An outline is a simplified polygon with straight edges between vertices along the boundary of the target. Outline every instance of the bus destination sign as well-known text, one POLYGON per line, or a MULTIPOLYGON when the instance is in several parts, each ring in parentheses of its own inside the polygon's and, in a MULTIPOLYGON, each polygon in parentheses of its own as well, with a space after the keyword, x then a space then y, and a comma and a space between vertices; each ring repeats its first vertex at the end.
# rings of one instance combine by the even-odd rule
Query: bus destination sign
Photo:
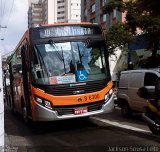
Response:
POLYGON ((101 29, 100 31, 99 27, 89 27, 73 26, 61 26, 57 27, 59 26, 55 27, 57 26, 54 27, 42 28, 39 30, 40 38, 58 37, 67 36, 81 36, 88 35, 97 34, 101 34, 101 29))

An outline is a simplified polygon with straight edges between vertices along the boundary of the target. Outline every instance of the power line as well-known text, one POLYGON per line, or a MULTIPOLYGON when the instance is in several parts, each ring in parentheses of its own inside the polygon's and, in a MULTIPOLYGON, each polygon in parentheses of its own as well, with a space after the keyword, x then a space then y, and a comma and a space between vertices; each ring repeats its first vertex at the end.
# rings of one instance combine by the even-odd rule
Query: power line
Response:
POLYGON ((12 2, 11 8, 9 14, 8 19, 6 23, 8 23, 5 25, 8 25, 11 15, 13 8, 14 4, 14 0, 12 2))
POLYGON ((6 4, 6 0, 1 0, 0 2, 0 6, 1 12, 0 13, 1 17, 0 26, 3 20, 5 10, 6 4))
POLYGON ((0 23, 1 25, 2 17, 2 0, 0 0, 0 14, 1 20, 0 18, 0 23))
POLYGON ((5 12, 6 0, 4 2, 4 4, 2 10, 2 19, 3 21, 4 12, 5 12))
MULTIPOLYGON (((9 12, 8 19, 6 20, 7 22, 6 21, 6 26, 8 26, 8 22, 9 23, 12 12, 14 4, 14 0, 12 2, 11 8, 9 12)), ((5 29, 3 36, 4 37, 5 37, 6 31, 5 29)))
POLYGON ((2 57, 5 57, 12 54, 14 51, 11 51, 5 54, 2 54, 2 57))
MULTIPOLYGON (((1 8, 0 13, 1 17, 0 15, 1 19, 0 20, 0 31, 2 27, 3 28, 6 28, 7 25, 9 24, 10 19, 12 12, 14 4, 14 0, 11 1, 13 2, 10 2, 11 6, 10 4, 10 8, 9 6, 7 13, 8 11, 7 15, 4 14, 6 14, 6 10, 5 12, 6 8, 6 0, 0 0, 0 10, 1 8), (6 23, 5 23, 6 26, 1 26, 2 24, 3 23, 4 25, 3 21, 2 23, 2 19, 4 22, 4 15, 6 16, 5 20, 6 23)), ((4 38, 6 34, 6 30, 7 29, 3 30, 3 34, 1 31, 0 33, 0 37, 3 37, 4 38)), ((11 53, 9 51, 8 53, 3 56, 8 55, 11 53)), ((1 42, 1 46, 3 46, 4 48, 4 46, 1 42)), ((6 49, 7 48, 3 49, 6 50, 6 49)))

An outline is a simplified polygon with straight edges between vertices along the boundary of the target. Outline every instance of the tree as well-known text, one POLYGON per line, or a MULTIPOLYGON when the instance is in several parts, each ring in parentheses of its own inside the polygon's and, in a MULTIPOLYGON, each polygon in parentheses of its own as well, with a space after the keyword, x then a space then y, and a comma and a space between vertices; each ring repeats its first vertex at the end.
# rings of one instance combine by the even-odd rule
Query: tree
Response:
MULTIPOLYGON (((131 35, 128 31, 128 29, 126 25, 120 22, 117 22, 111 26, 107 31, 106 29, 106 39, 108 47, 109 53, 109 54, 113 55, 111 54, 115 55, 115 53, 114 53, 116 49, 116 48, 120 48, 123 52, 124 49, 126 52, 126 49, 125 49, 130 41, 131 41, 131 35)), ((121 12, 124 12, 125 8, 125 5, 122 0, 111 0, 104 6, 103 11, 103 13, 108 14, 110 16, 114 9, 115 11, 115 9, 121 12)))
POLYGON ((114 50, 115 52, 116 48, 120 48, 122 51, 126 51, 126 49, 124 48, 128 47, 128 43, 132 41, 132 35, 128 32, 127 27, 126 25, 119 22, 115 23, 117 24, 112 25, 109 29, 109 30, 106 31, 106 39, 108 47, 109 54, 114 54, 114 50))
POLYGON ((114 9, 116 9, 121 12, 123 12, 125 8, 125 2, 124 4, 122 0, 111 0, 104 6, 103 11, 103 12, 110 15, 112 13, 114 9))
POLYGON ((160 37, 160 11, 159 7, 160 5, 160 1, 158 0, 151 0, 153 1, 147 0, 134 0, 136 1, 131 0, 130 1, 126 3, 127 9, 126 20, 126 24, 127 24, 129 28, 128 30, 133 34, 135 34, 137 28, 138 28, 143 31, 143 32, 148 40, 150 45, 149 46, 152 50, 152 58, 155 58, 158 48, 160 37))
POLYGON ((122 0, 115 0, 117 1, 113 0, 110 0, 103 8, 103 13, 108 14, 109 15, 109 19, 114 10, 117 10, 121 12, 124 12, 125 8, 124 10, 125 6, 122 0))
POLYGON ((129 0, 126 2, 121 1, 123 0, 110 0, 105 6, 103 11, 106 13, 110 14, 114 9, 116 9, 122 12, 126 9, 127 14, 126 15, 126 21, 124 26, 122 23, 121 27, 119 22, 114 25, 106 32, 107 36, 107 40, 113 40, 112 43, 109 43, 109 47, 114 45, 121 40, 125 43, 124 44, 125 46, 127 39, 129 44, 130 38, 130 36, 135 36, 138 27, 144 33, 149 42, 149 48, 152 49, 152 58, 155 58, 158 48, 160 37, 160 11, 159 7, 160 5, 160 1, 158 0, 129 0), (119 36, 119 31, 121 31, 121 35, 124 37, 119 36), (126 38, 126 42, 122 40, 126 38), (121 30, 121 28, 123 29, 125 30, 121 30), (128 35, 126 34, 128 31, 128 35), (114 28, 114 33, 113 31, 114 28))

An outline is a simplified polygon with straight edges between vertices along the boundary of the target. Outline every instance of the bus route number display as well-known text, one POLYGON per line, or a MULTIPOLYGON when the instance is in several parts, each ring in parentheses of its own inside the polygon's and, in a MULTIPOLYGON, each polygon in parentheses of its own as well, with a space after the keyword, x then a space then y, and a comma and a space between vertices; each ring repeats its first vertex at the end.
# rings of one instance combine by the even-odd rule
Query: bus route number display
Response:
POLYGON ((72 26, 60 26, 58 27, 52 27, 40 29, 40 38, 56 37, 69 36, 77 36, 86 35, 90 35, 95 33, 95 31, 98 31, 96 29, 88 27, 72 26))

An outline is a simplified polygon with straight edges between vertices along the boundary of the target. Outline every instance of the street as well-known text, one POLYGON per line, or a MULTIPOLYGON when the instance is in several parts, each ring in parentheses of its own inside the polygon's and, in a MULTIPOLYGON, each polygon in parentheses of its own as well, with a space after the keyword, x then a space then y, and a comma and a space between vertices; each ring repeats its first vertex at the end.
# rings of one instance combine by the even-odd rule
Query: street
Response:
POLYGON ((147 1, 143 0, 40 0, 1 0, 0 7, 0 40, 2 43, 0 45, 0 152, 160 152, 160 8, 160 0, 147 1), (134 111, 142 113, 133 114, 134 111), (29 118, 35 121, 31 122, 29 118))
POLYGON ((96 152, 119 151, 160 151, 159 142, 160 142, 160 138, 155 136, 151 134, 144 122, 141 120, 139 116, 134 116, 133 118, 127 119, 121 117, 120 111, 117 107, 113 113, 97 116, 95 116, 88 119, 80 119, 60 121, 43 123, 39 123, 33 126, 26 126, 22 120, 21 116, 17 115, 13 115, 10 110, 6 108, 5 111, 5 145, 6 151, 19 152, 49 152, 47 151, 62 152, 62 151, 69 152, 71 151, 76 152, 96 152), (127 126, 131 126, 131 128, 124 128, 127 126), (138 128, 141 130, 134 130, 134 128, 138 128), (115 121, 119 125, 117 127, 115 121), (113 125, 108 123, 112 122, 113 125))

